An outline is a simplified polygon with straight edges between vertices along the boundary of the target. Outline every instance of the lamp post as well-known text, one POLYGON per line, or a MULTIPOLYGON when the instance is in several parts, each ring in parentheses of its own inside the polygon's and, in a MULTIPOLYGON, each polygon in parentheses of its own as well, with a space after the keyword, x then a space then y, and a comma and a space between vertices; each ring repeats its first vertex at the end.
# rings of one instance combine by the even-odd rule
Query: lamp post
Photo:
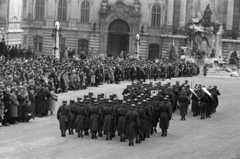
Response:
POLYGON ((60 52, 59 45, 60 37, 62 36, 61 33, 60 23, 57 21, 55 24, 55 28, 53 28, 53 32, 51 36, 53 39, 54 37, 55 46, 53 47, 54 53, 54 55, 53 56, 57 59, 61 58, 60 57, 60 52))
POLYGON ((5 39, 6 29, 4 28, 0 28, 0 32, 2 35, 2 39, 5 39))
POLYGON ((136 59, 139 60, 139 53, 140 39, 140 35, 138 34, 136 35, 135 44, 135 49, 136 59))

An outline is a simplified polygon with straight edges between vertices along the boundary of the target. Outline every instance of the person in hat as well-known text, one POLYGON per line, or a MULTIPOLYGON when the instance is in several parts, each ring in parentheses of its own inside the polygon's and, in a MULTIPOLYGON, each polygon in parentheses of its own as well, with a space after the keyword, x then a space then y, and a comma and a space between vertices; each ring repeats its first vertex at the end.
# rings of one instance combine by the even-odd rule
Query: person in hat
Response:
POLYGON ((69 123, 70 118, 69 120, 70 111, 68 106, 67 105, 67 101, 63 101, 61 106, 59 108, 57 112, 57 118, 59 121, 60 126, 61 134, 62 137, 66 137, 67 124, 68 121, 69 123))
POLYGON ((17 123, 18 115, 18 111, 19 101, 18 103, 16 92, 17 94, 17 89, 14 87, 12 87, 10 95, 10 103, 11 119, 12 121, 11 122, 12 124, 16 124, 17 123))
POLYGON ((76 104, 74 100, 70 100, 70 104, 68 105, 70 112, 70 120, 69 131, 69 135, 73 135, 74 133, 73 134, 73 129, 75 129, 75 118, 76 120, 75 114, 76 104))
MULTIPOLYGON (((86 107, 87 115, 85 119, 85 125, 84 123, 85 127, 84 135, 88 136, 89 134, 89 120, 90 116, 89 109, 91 105, 90 101, 91 103, 90 98, 86 98, 86 100, 84 104, 85 109, 86 107)), ((92 97, 92 96, 93 95, 89 96, 92 97)))
POLYGON ((161 103, 160 107, 160 111, 159 116, 160 114, 159 118, 160 116, 160 127, 162 131, 162 137, 167 136, 167 130, 169 127, 169 123, 172 118, 172 108, 171 103, 169 103, 167 98, 165 97, 163 102, 161 103))
POLYGON ((10 96, 10 87, 7 87, 3 93, 3 97, 2 101, 3 99, 4 109, 4 118, 3 125, 5 126, 9 126, 11 121, 11 111, 10 107, 11 109, 10 96))
POLYGON ((103 114, 104 120, 103 129, 106 133, 106 140, 112 140, 111 131, 112 133, 112 127, 114 114, 114 110, 112 106, 112 102, 113 101, 109 100, 106 107, 105 106, 103 110, 103 114))
POLYGON ((98 130, 98 117, 99 117, 101 112, 100 111, 99 107, 98 106, 98 102, 99 101, 95 100, 93 105, 91 107, 90 105, 89 112, 90 116, 89 125, 89 129, 91 130, 92 136, 91 138, 93 139, 97 139, 97 135, 96 134, 98 130))
POLYGON ((144 133, 147 133, 145 132, 146 128, 146 117, 145 112, 142 107, 142 103, 140 102, 138 102, 136 109, 137 114, 138 112, 139 118, 139 123, 140 125, 138 131, 138 135, 136 139, 136 142, 137 144, 140 143, 145 140, 144 137, 144 133))
POLYGON ((187 93, 183 90, 184 91, 180 94, 179 99, 178 98, 180 108, 181 120, 186 120, 185 117, 187 113, 188 106, 190 102, 188 98, 187 93))
POLYGON ((104 98, 100 98, 98 106, 99 108, 99 113, 100 111, 98 118, 98 136, 101 137, 103 136, 103 132, 102 134, 103 128, 103 120, 104 122, 103 114, 103 110, 104 108, 106 103, 104 102, 104 98))
POLYGON ((126 101, 123 101, 121 107, 120 106, 117 110, 116 117, 117 115, 117 127, 118 133, 120 136, 120 142, 124 142, 125 141, 126 129, 126 115, 128 111, 128 109, 126 107, 126 101))
POLYGON ((135 110, 135 104, 132 104, 131 106, 131 110, 129 110, 126 116, 127 130, 127 136, 129 140, 129 146, 133 146, 134 144, 133 142, 134 138, 137 138, 139 127, 140 129, 139 117, 138 113, 135 110))
POLYGON ((4 106, 3 97, 4 99, 3 91, 4 90, 0 89, 0 126, 1 128, 4 116, 4 106))
POLYGON ((83 137, 83 132, 85 129, 85 119, 87 115, 87 113, 86 109, 83 105, 83 100, 80 100, 77 104, 75 111, 75 113, 74 113, 76 118, 75 122, 76 130, 77 134, 78 132, 78 137, 83 137))
POLYGON ((56 102, 58 101, 58 97, 55 93, 55 87, 51 87, 53 88, 50 88, 50 92, 51 96, 49 106, 50 115, 53 115, 53 112, 55 112, 56 106, 56 102))

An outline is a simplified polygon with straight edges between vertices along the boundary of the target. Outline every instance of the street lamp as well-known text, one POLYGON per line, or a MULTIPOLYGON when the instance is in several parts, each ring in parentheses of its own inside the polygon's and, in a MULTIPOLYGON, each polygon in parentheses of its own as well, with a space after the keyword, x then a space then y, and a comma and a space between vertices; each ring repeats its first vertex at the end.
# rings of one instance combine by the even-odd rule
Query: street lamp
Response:
POLYGON ((55 24, 55 28, 53 28, 52 32, 53 30, 53 32, 51 36, 54 40, 55 43, 53 48, 54 52, 54 55, 56 59, 59 59, 60 57, 59 49, 59 45, 60 37, 62 36, 61 33, 60 23, 57 21, 55 24))
POLYGON ((1 31, 0 33, 2 34, 2 39, 5 39, 6 29, 4 28, 0 28, 0 32, 1 31), (5 30, 5 31, 4 32, 4 30, 5 30))
POLYGON ((141 35, 137 34, 136 37, 134 45, 135 45, 135 52, 137 60, 139 60, 139 52, 140 40, 140 36, 141 35))

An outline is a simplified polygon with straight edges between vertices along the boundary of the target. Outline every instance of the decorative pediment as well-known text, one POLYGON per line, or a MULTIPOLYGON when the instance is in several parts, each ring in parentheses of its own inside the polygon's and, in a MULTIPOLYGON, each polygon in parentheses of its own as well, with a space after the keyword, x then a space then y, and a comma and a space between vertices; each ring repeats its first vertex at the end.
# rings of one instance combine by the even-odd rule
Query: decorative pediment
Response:
POLYGON ((103 0, 102 5, 100 6, 102 6, 99 13, 100 17, 105 18, 107 18, 110 14, 114 13, 120 15, 118 16, 125 15, 122 17, 127 16, 128 16, 132 17, 137 18, 141 17, 141 11, 140 13, 141 5, 139 1, 134 1, 133 5, 128 5, 124 3, 120 0, 119 0, 114 4, 109 4, 105 1, 103 0), (103 7, 104 5, 104 9, 103 7))

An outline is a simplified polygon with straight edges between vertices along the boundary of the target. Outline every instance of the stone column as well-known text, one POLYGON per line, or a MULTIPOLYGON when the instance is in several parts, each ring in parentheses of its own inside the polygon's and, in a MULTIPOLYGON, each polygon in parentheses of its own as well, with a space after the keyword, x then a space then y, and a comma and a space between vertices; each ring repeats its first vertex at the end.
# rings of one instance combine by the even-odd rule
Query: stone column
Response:
POLYGON ((187 4, 187 0, 181 0, 180 11, 180 19, 179 26, 185 26, 186 16, 186 10, 187 4))
POLYGON ((174 4, 174 0, 168 0, 168 6, 167 10, 168 8, 167 13, 167 25, 172 26, 173 22, 173 12, 174 4))
POLYGON ((234 5, 234 0, 228 0, 228 6, 227 13, 226 28, 228 30, 232 30, 233 20, 234 5))

